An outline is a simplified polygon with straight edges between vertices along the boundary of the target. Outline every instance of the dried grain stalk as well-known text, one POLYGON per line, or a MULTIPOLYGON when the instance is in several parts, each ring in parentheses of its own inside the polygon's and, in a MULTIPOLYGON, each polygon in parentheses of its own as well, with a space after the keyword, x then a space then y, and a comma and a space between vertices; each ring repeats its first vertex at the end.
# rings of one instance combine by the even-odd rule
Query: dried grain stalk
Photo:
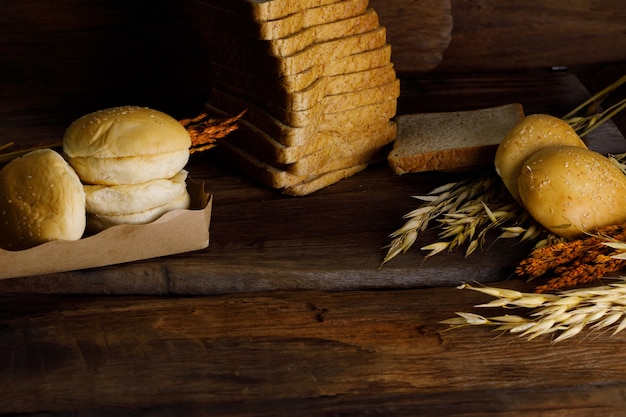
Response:
POLYGON ((620 277, 607 285, 563 291, 553 294, 526 293, 508 289, 484 286, 460 285, 458 289, 468 289, 484 293, 494 297, 494 301, 474 306, 479 308, 527 309, 526 314, 520 315, 505 314, 497 316, 485 316, 477 313, 457 312, 457 316, 440 322, 454 328, 479 325, 484 326, 492 326, 497 331, 508 332, 530 340, 540 336, 551 335, 553 344, 575 336, 587 328, 593 331, 612 330, 613 336, 626 328, 626 277, 620 277))
POLYGON ((434 189, 425 195, 412 196, 422 202, 419 207, 403 216, 404 225, 389 235, 392 240, 381 266, 388 262, 400 253, 404 253, 413 246, 419 235, 431 227, 438 227, 438 241, 421 247, 421 249, 429 252, 425 257, 430 257, 445 251, 451 251, 460 247, 465 247, 465 256, 471 255, 476 249, 485 247, 488 232, 499 227, 502 233, 496 238, 516 238, 522 241, 532 242, 548 238, 549 233, 539 226, 525 210, 513 199, 500 179, 495 174, 476 178, 472 178, 449 183, 434 189))

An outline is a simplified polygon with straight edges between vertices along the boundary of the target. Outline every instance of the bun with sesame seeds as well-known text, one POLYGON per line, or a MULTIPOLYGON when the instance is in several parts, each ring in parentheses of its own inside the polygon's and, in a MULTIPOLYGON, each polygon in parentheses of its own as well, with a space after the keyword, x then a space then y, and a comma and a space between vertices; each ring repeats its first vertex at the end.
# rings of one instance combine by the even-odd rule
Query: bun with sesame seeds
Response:
POLYGON ((137 184, 156 179, 171 178, 183 169, 188 162, 191 139, 187 130, 178 120, 162 112, 150 108, 135 106, 121 106, 100 110, 83 116, 73 122, 65 132, 63 140, 63 153, 84 184, 116 185, 125 184, 137 184))
POLYGON ((71 167, 60 154, 50 149, 40 149, 28 153, 11 161, 0 170, 0 248, 7 250, 24 250, 52 240, 77 240, 81 238, 86 228, 85 195, 80 179, 71 167))

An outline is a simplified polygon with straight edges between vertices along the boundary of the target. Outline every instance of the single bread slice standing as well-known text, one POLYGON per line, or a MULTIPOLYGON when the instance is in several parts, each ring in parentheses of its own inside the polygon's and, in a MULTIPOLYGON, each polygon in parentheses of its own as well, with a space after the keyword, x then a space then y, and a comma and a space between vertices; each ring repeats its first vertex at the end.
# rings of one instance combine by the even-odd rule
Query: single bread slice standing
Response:
POLYGON ((388 162, 394 173, 400 174, 437 170, 447 170, 486 165, 493 165, 497 147, 510 130, 524 117, 522 104, 513 103, 499 106, 475 110, 452 112, 429 113, 401 115, 396 117, 398 132, 392 151, 388 154, 388 162))

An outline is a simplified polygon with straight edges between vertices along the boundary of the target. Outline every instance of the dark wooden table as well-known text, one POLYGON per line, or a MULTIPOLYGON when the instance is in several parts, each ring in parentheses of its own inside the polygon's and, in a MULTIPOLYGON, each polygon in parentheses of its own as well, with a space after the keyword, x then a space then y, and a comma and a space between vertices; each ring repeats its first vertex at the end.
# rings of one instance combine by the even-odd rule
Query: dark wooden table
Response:
MULTIPOLYGON (((462 281, 494 282, 508 288, 530 289, 529 284, 510 278, 512 268, 528 249, 514 244, 495 244, 489 251, 464 258, 462 253, 443 254, 425 261, 416 247, 378 270, 390 232, 402 224, 401 216, 416 206, 410 195, 425 192, 456 177, 452 174, 430 173, 394 177, 384 163, 304 198, 285 197, 240 175, 209 152, 190 161, 191 176, 206 181, 206 189, 214 195, 210 245, 207 250, 109 267, 0 281, 0 411, 6 414, 31 414, 45 416, 162 416, 391 415, 622 416, 626 405, 626 334, 585 333, 576 338, 552 345, 549 337, 528 341, 482 328, 448 329, 439 322, 490 298, 454 287, 462 281)), ((462 110, 516 101, 523 103, 528 113, 545 112, 562 115, 589 95, 584 85, 593 91, 617 78, 624 67, 607 65, 593 70, 567 71, 538 71, 451 77, 441 73, 403 80, 398 112, 462 110)), ((591 138, 591 146, 603 152, 626 151, 625 124, 616 118, 617 125, 608 124, 591 138)), ((48 138, 33 128, 23 140, 37 142, 48 138)), ((427 232, 419 242, 428 242, 434 235, 427 232)))

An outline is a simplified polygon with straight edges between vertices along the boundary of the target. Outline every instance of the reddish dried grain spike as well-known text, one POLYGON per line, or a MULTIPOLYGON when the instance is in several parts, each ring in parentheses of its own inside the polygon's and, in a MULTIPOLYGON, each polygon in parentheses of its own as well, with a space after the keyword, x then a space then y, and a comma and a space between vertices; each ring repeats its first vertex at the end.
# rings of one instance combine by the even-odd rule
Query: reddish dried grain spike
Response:
POLYGON ((215 146, 218 139, 220 139, 235 131, 238 127, 238 122, 245 113, 245 109, 242 113, 230 118, 211 118, 205 112, 191 119, 184 119, 179 122, 188 130, 192 143, 190 153, 204 151, 215 146))

